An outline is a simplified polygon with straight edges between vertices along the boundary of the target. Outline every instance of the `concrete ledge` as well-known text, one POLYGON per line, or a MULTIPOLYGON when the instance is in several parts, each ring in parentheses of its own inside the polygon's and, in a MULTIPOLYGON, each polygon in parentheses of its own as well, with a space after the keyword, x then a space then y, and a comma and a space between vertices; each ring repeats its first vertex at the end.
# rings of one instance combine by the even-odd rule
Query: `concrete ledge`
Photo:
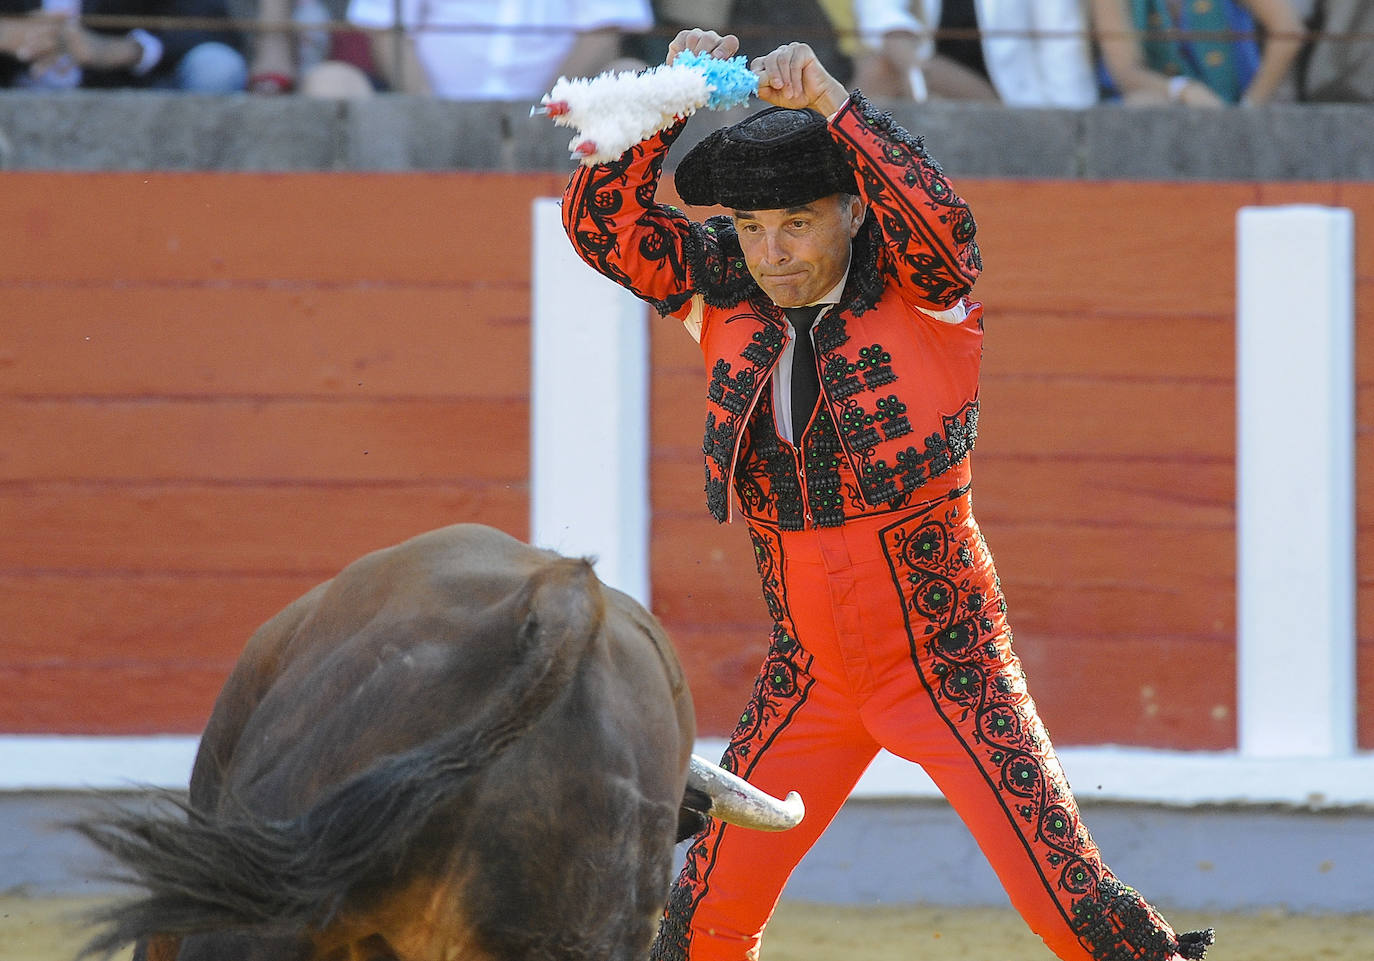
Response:
POLYGON ((124 736, 48 735, 0 735, 0 792, 29 791, 135 790, 145 788, 183 789, 187 787, 199 740, 198 736, 178 735, 124 736))
MULTIPOLYGON (((1083 820, 1113 872, 1161 906, 1199 911, 1279 910, 1319 913, 1361 913, 1370 911, 1369 892, 1374 889, 1374 816, 1371 812, 1318 812, 1258 807, 1166 807, 1086 801, 1081 805, 1083 820)), ((938 799, 877 800, 859 798, 846 804, 793 874, 785 893, 791 899, 830 904, 916 904, 1006 907, 1007 896, 971 835, 948 804, 938 799)), ((87 792, 0 792, 0 893, 102 896, 119 890, 100 876, 111 867, 82 838, 60 826, 88 814, 94 799, 87 792)), ((148 802, 144 795, 129 793, 102 798, 135 808, 148 802)))
MULTIPOLYGON (((1368 913, 1374 885, 1374 815, 1226 807, 1177 808, 1084 801, 1080 806, 1083 821, 1112 871, 1158 905, 1173 910, 1235 912, 1278 910, 1300 913, 1368 913)), ((824 903, 1010 906, 1005 893, 973 838, 950 807, 942 801, 857 801, 849 801, 792 875, 785 893, 788 898, 824 903)))
MULTIPOLYGON (((1084 821, 1114 872, 1161 904, 1193 910, 1242 911, 1278 908, 1300 912, 1368 912, 1374 869, 1374 755, 1322 762, 1300 759, 1249 761, 1225 754, 1187 754, 1116 748, 1065 748, 1060 753, 1080 802, 1084 821)), ((1005 893, 963 823, 916 766, 882 754, 790 880, 786 896, 806 901, 861 904, 1007 905, 1005 893)), ((94 879, 104 866, 81 838, 59 827, 89 809, 95 788, 118 792, 119 804, 146 804, 141 787, 185 788, 195 751, 196 737, 0 737, 0 891, 46 894, 105 894, 114 888, 94 879)), ((725 741, 710 738, 696 745, 703 757, 719 757, 725 741)))
POLYGON ((0 93, 0 146, 0 168, 59 170, 329 170, 339 166, 347 144, 338 139, 346 134, 349 110, 341 104, 290 98, 207 97, 137 92, 77 92, 61 95, 9 91, 0 93))
POLYGON ((1367 145, 1374 139, 1374 107, 1366 105, 1331 105, 1327 106, 1287 104, 1254 110, 1240 109, 1218 112, 1151 108, 1100 107, 1083 113, 1083 177, 1099 179, 1154 179, 1357 180, 1374 178, 1374 154, 1367 145))
MULTIPOLYGON (((439 171, 447 170, 570 171, 567 146, 572 132, 528 115, 529 103, 463 103, 397 95, 347 102, 243 95, 211 97, 140 91, 41 93, 0 90, 0 170, 439 171)), ((1288 180, 1374 179, 1374 152, 1367 147, 1374 127, 1374 107, 1355 104, 1276 105, 1262 108, 1213 111, 1105 106, 1082 110, 1018 110, 982 105, 897 103, 889 105, 900 123, 925 137, 930 150, 946 169, 956 175, 1021 178, 1288 180)), ((740 110, 695 116, 668 162, 711 130, 744 114, 740 110)))

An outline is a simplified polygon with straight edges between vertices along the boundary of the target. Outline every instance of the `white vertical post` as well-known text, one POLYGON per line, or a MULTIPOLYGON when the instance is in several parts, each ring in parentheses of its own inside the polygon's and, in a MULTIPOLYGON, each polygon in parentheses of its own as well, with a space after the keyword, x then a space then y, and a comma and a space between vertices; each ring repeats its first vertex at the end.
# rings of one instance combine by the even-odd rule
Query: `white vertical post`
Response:
POLYGON ((541 197, 533 202, 531 446, 531 541, 572 556, 595 556, 598 577, 644 604, 649 605, 648 504, 648 346, 646 306, 627 291, 593 271, 576 256, 562 228, 558 201, 541 197))
POLYGON ((1238 729, 1240 754, 1255 757, 1351 755, 1355 747, 1353 215, 1348 209, 1302 206, 1242 208, 1237 217, 1237 339, 1238 729))

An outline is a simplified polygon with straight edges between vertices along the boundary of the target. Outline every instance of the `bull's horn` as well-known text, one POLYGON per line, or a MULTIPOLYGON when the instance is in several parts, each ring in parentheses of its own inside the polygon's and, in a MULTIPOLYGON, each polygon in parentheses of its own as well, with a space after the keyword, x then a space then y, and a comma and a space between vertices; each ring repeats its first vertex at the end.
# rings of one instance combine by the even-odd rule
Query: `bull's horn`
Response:
POLYGON ((706 794, 713 802, 709 815, 738 826, 767 831, 783 831, 794 827, 802 821, 805 811, 802 799, 796 791, 790 792, 785 800, 780 800, 759 790, 751 784, 693 753, 689 764, 688 785, 706 794))

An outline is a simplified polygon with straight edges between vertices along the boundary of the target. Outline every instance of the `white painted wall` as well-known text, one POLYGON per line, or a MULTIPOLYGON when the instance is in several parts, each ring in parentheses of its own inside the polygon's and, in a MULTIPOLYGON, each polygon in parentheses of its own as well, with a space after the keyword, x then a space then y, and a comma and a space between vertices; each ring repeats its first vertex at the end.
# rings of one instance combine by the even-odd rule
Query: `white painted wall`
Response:
POLYGON ((1354 217, 1348 209, 1298 205, 1242 208, 1237 215, 1237 497, 1238 745, 1244 757, 1347 758, 1356 745, 1355 635, 1354 286, 1354 217))
MULTIPOLYGON (((1176 752, 1111 746, 1059 748, 1057 752, 1078 798, 1085 800, 1123 801, 1174 805, 1217 804, 1283 804, 1313 808, 1368 807, 1374 800, 1374 756, 1365 753, 1343 758, 1248 758, 1233 752, 1176 752)), ((0 737, 0 791, 127 789, 150 786, 183 790, 187 786, 198 740, 195 736, 91 737, 33 735, 0 737)), ((939 798, 939 792, 920 767, 884 752, 877 757, 855 789, 854 798, 939 798)), ((727 745, 716 737, 699 739, 695 752, 715 761, 727 745)))
POLYGON ((588 267, 575 255, 561 224, 559 203, 548 197, 534 201, 533 224, 531 541, 572 556, 595 556, 598 577, 649 606, 648 403, 649 358, 646 304, 588 267))

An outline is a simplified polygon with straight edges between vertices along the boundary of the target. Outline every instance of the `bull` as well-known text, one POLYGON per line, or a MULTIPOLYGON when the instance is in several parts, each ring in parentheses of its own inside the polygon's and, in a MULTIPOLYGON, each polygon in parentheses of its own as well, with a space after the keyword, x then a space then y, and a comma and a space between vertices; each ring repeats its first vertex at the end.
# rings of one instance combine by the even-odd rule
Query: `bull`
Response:
POLYGON ((218 696, 198 748, 186 799, 169 792, 151 806, 108 808, 74 825, 113 861, 136 893, 102 912, 89 951, 105 954, 135 942, 135 957, 149 961, 325 961, 554 959, 628 961, 646 956, 669 887, 674 843, 702 828, 708 815, 753 828, 781 830, 801 820, 800 798, 777 801, 691 754, 696 730, 691 695, 673 647, 656 619, 633 599, 598 582, 589 562, 539 550, 484 525, 456 525, 366 555, 289 605, 254 633, 218 696))

